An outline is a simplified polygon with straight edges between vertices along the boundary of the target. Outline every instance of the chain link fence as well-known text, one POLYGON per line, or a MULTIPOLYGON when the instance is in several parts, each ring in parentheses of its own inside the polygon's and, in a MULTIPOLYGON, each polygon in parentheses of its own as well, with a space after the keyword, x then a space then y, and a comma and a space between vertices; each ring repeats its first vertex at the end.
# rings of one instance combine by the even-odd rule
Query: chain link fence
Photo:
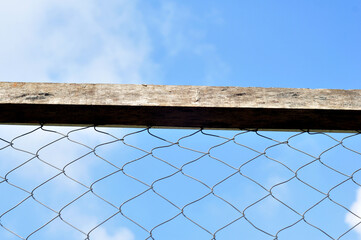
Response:
POLYGON ((109 128, 100 126, 76 127, 0 125, 0 239, 86 239, 90 240, 179 239, 337 239, 361 239, 361 140, 360 132, 342 133, 311 132, 306 130, 295 132, 281 132, 250 130, 227 130, 132 128, 109 128))

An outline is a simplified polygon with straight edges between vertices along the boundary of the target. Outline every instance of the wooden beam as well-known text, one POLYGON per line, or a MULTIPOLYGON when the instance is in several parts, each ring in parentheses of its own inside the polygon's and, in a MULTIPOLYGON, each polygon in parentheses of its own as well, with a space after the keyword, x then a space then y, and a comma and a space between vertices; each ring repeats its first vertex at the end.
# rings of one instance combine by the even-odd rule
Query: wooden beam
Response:
POLYGON ((56 125, 96 125, 179 127, 191 128, 196 127, 229 129, 240 128, 287 130, 299 129, 348 131, 361 129, 361 90, 307 89, 223 87, 193 86, 130 85, 110 84, 75 84, 53 83, 19 83, 1 82, 0 87, 0 124, 35 124, 40 123, 56 125))

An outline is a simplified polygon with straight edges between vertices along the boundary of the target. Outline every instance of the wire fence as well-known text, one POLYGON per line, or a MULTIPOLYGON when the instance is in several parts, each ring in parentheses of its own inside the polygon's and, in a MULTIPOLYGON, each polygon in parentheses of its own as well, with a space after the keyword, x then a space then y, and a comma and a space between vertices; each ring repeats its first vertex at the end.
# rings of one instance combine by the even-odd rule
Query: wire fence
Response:
POLYGON ((295 132, 278 132, 251 130, 227 130, 132 128, 109 128, 100 126, 74 127, 1 125, 0 133, 0 239, 102 239, 109 240, 156 239, 319 239, 356 239, 361 237, 361 149, 360 132, 346 133, 313 132, 302 130, 295 132))

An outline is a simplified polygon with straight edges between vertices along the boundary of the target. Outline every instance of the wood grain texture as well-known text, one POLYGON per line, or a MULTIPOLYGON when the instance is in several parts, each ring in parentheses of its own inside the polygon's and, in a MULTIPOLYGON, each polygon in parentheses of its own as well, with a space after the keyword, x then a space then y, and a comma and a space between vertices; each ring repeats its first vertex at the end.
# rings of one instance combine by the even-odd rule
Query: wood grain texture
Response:
POLYGON ((361 129, 361 90, 309 89, 261 88, 189 86, 137 85, 103 84, 70 84, 48 83, 18 83, 1 82, 0 87, 0 123, 19 124, 28 124, 37 123, 67 125, 89 125, 93 124, 127 126, 187 127, 222 128, 250 128, 283 130, 298 129, 346 131, 361 129))

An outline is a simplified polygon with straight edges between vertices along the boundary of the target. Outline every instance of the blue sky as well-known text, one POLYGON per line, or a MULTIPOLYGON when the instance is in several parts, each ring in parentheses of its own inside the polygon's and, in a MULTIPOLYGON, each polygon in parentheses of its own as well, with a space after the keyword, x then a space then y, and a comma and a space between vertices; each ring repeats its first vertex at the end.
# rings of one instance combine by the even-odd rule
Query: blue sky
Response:
MULTIPOLYGON (((74 227, 86 233, 91 231, 90 240, 124 240, 147 239, 151 229, 154 239, 210 239, 216 231, 216 239, 237 239, 242 236, 252 239, 273 239, 280 229, 295 224, 292 228, 279 232, 279 239, 336 239, 360 221, 341 206, 348 208, 360 216, 361 211, 359 183, 359 173, 361 156, 360 135, 342 133, 330 134, 319 133, 315 134, 285 132, 205 131, 193 130, 95 128, 64 127, 10 126, 0 127, 0 195, 1 225, 23 237, 31 235, 28 239, 85 239, 85 235, 74 229, 74 227), (140 224, 145 230, 125 218, 127 217, 140 224), (355 173, 354 182, 348 177, 351 173, 355 173), (293 209, 296 213, 280 203, 276 198, 293 209), (256 230, 248 221, 267 233, 256 230), (324 231, 333 238, 328 237, 315 227, 324 231), (60 210, 62 219, 56 218, 60 210), (124 215, 118 212, 119 205, 124 215), (243 212, 248 219, 241 218, 243 212), (63 168, 68 177, 61 173, 63 168), (94 193, 88 191, 91 185, 94 193), (34 199, 27 192, 33 192, 34 199), (183 216, 178 208, 183 208, 183 216), (303 215, 307 222, 301 221, 303 215), (293 172, 297 171, 298 180, 293 172), (338 169, 339 173, 329 168, 338 169), (328 191, 331 198, 326 198, 328 191), (200 225, 196 226, 189 219, 200 225), (269 195, 271 187, 273 196, 269 195)), ((21 239, 0 227, 0 238, 8 240, 21 239)), ((344 235, 343 240, 360 238, 361 228, 344 235)))
POLYGON ((0 80, 7 81, 95 82, 124 83, 215 85, 273 87, 333 88, 349 89, 359 88, 359 78, 361 71, 361 28, 361 7, 359 1, 275 1, 131 1, 127 0, 102 2, 96 1, 85 1, 36 0, 25 3, 18 1, 3 1, 0 6, 1 19, 0 60, 0 80))
MULTIPOLYGON (((290 0, 264 1, 257 0, 247 1, 189 1, 160 1, 114 0, 104 1, 40 0, 26 1, 15 0, 0 2, 0 81, 40 82, 113 83, 234 86, 254 87, 325 88, 360 89, 361 63, 361 2, 356 0, 344 1, 309 0, 303 1, 290 0)), ((143 239, 132 224, 120 225, 115 221, 96 232, 98 239, 115 240, 143 239)), ((63 159, 72 159, 87 150, 63 140, 57 148, 44 148, 47 157, 51 152, 64 148, 68 149, 52 157, 52 161, 61 165, 63 159)), ((47 142, 62 136, 37 129, 31 136, 38 141, 19 140, 21 148, 30 148, 32 153, 47 142)), ((90 161, 84 168, 74 167, 73 172, 86 182, 95 179, 99 164, 90 161)), ((361 214, 361 194, 355 184, 344 188, 352 193, 345 204, 361 214)), ((111 140, 103 134, 85 130, 81 135, 86 143, 94 146, 111 140)), ((76 207, 68 215, 76 222, 91 219, 85 229, 99 221, 100 217, 90 215, 76 207)), ((300 137, 300 144, 316 155, 328 144, 300 137)), ((18 134, 32 130, 37 127, 24 127, 17 130, 7 130, 3 128, 0 137, 9 141, 18 134)), ((68 183, 60 187, 54 183, 66 199, 83 190, 68 183), (69 187, 75 191, 70 193, 65 190, 69 187)), ((44 179, 28 175, 24 172, 16 173, 30 186, 44 179)), ((337 216, 346 227, 357 220, 340 211, 337 216)), ((264 175, 264 184, 273 184, 286 176, 274 170, 281 175, 272 176, 264 175)), ((45 177, 54 175, 35 160, 29 169, 39 169, 45 177)), ((143 133, 142 137, 134 137, 134 144, 146 148, 150 141, 141 139, 150 136, 143 133)), ((246 223, 242 222, 223 236, 228 236, 250 227, 246 223)), ((328 183, 306 171, 303 175, 327 188, 328 183)), ((27 154, 16 151, 2 156, 11 156, 21 163, 27 154)), ((61 222, 43 233, 46 240, 53 231, 65 228, 61 222)), ((205 218, 202 214, 216 204, 211 198, 204 209, 192 210, 205 218)), ((206 152, 208 146, 204 146, 199 133, 189 144, 200 143, 201 150, 206 152)), ((265 148, 256 137, 252 138, 246 143, 265 148)), ((274 153, 275 158, 291 157, 295 152, 286 154, 274 153)), ((200 238, 209 236, 198 229, 192 232, 200 238)), ((189 173, 210 180, 190 167, 189 173)), ((114 158, 117 149, 110 148, 107 157, 114 158)), ((240 196, 230 196, 225 185, 224 196, 239 200, 240 196)), ((167 139, 177 135, 177 131, 170 133, 162 133, 167 139)), ((215 211, 212 216, 226 219, 226 215, 215 211)), ((122 136, 127 130, 107 130, 122 136)), ((149 181, 152 177, 144 168, 141 172, 149 181)), ((274 221, 275 217, 270 213, 264 221, 274 221)), ((285 187, 283 197, 294 192, 285 187)), ((48 203, 57 206, 57 202, 49 196, 48 203)), ((204 189, 193 186, 193 190, 202 193, 204 189)), ((208 170, 215 171, 220 167, 216 164, 208 170)), ((257 217, 263 209, 257 209, 253 214, 257 217)), ((256 191, 245 187, 240 182, 238 188, 256 191)), ((268 204, 281 213, 271 200, 268 204)), ((135 184, 134 192, 144 188, 135 184)), ((117 199, 115 195, 104 192, 110 198, 117 199)), ((335 158, 348 155, 341 151, 335 158)), ((349 165, 352 170, 358 165, 354 162, 349 165)), ((96 205, 96 199, 89 199, 90 204, 96 205)), ((134 156, 128 148, 125 155, 134 156)), ((106 215, 110 212, 99 210, 94 210, 106 215)), ((1 191, 10 191, 3 184, 1 191)), ((361 230, 349 237, 354 239, 361 230)), ((164 151, 163 158, 172 153, 164 151)), ((7 171, 12 166, 2 165, 7 171)), ((112 170, 105 167, 103 174, 112 170)), ((291 204, 298 201, 289 197, 291 204)), ((166 168, 158 174, 168 173, 166 168)), ((310 191, 307 196, 316 198, 310 191)), ((288 137, 278 133, 278 138, 288 137)), ((21 198, 14 191, 14 198, 21 198)), ((249 173, 257 173, 250 167, 249 173)), ((191 231, 195 226, 187 225, 191 231)), ((185 130, 180 135, 190 133, 185 130)), ((188 156, 183 151, 181 157, 188 156)), ((343 229, 332 228, 336 232, 343 229)), ((254 240, 259 235, 255 231, 254 240)), ((174 197, 181 202, 183 198, 174 197)), ((359 146, 355 142, 354 150, 359 146)), ((205 167, 200 160, 200 167, 205 167)), ((150 211, 148 216, 155 215, 150 211)), ((315 220, 323 221, 315 216, 315 220)), ((224 169, 223 175, 229 170, 224 169)), ((185 181, 179 177, 179 182, 185 181)), ((231 153, 227 158, 232 159, 231 153)))

